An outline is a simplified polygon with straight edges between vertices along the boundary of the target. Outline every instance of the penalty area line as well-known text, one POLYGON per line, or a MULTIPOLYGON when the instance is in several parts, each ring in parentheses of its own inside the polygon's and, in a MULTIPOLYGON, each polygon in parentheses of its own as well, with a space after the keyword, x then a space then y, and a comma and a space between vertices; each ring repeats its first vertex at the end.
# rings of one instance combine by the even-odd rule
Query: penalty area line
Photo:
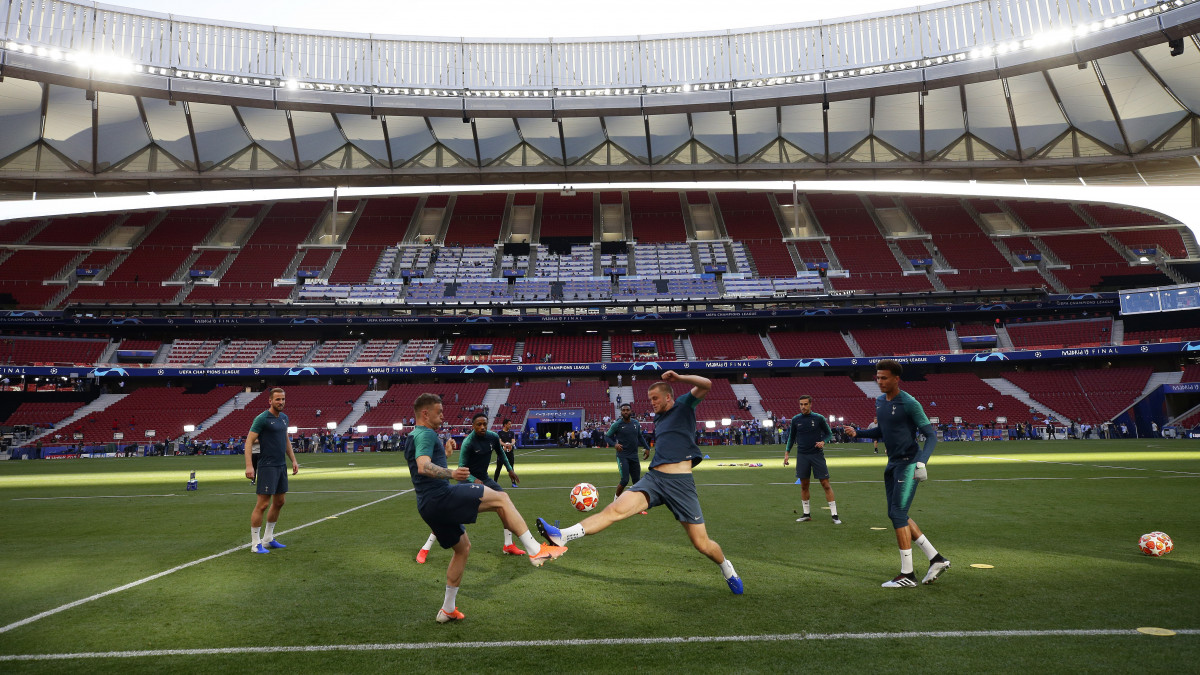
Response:
MULTIPOLYGON (((690 644, 857 640, 890 640, 920 638, 944 639, 997 638, 1025 637, 1038 638, 1044 637, 1145 636, 1134 628, 1117 629, 1074 629, 886 632, 839 633, 809 633, 641 638, 614 638, 549 640, 347 644, 174 649, 35 654, 0 655, 0 662, 177 656, 256 654, 271 653, 356 652, 373 651, 411 651, 445 649, 484 649, 507 648, 606 646, 690 644)), ((1178 635, 1199 635, 1200 629, 1174 629, 1178 635)))
MULTIPOLYGON (((4 633, 47 617, 92 601, 130 589, 188 568, 239 551, 246 551, 248 544, 242 544, 232 548, 182 564, 172 568, 129 583, 40 613, 7 625, 0 627, 0 633, 4 633)), ((339 516, 353 512, 411 492, 410 488, 376 500, 347 509, 331 516, 326 516, 293 528, 276 533, 282 535, 297 531, 339 516)))

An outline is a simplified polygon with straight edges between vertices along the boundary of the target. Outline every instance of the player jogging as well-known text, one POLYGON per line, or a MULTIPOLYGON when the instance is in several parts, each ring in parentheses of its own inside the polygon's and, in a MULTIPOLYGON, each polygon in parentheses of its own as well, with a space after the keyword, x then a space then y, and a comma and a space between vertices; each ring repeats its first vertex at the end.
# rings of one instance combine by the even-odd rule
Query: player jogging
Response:
POLYGON ((804 522, 811 521, 810 508, 810 477, 816 477, 823 488, 831 512, 833 524, 838 525, 843 523, 838 516, 834 493, 830 484, 830 476, 823 452, 824 447, 832 438, 832 431, 826 419, 821 415, 812 411, 813 398, 809 395, 801 395, 798 400, 801 412, 791 419, 785 444, 784 466, 789 465, 789 453, 794 442, 797 448, 796 463, 796 477, 801 486, 802 514, 795 522, 804 522))
MULTIPOLYGON (((500 442, 501 449, 497 449, 498 460, 492 481, 498 481, 502 465, 508 468, 510 475, 510 483, 512 487, 519 487, 519 482, 516 478, 512 468, 515 464, 515 436, 511 429, 511 420, 506 418, 502 421, 502 430, 497 434, 500 442)), ((485 475, 480 477, 486 477, 486 469, 485 475)))
MULTIPOLYGON (((460 449, 459 467, 466 466, 471 473, 464 482, 478 482, 494 490, 504 492, 499 484, 488 475, 491 457, 494 451, 508 471, 510 479, 514 483, 519 482, 501 447, 501 438, 495 433, 487 430, 488 422, 488 415, 484 413, 476 413, 472 419, 472 430, 464 439, 460 449)), ((504 528, 504 544, 502 550, 504 554, 523 556, 527 553, 514 544, 511 530, 504 528)), ((437 538, 431 534, 415 558, 418 563, 425 563, 429 552, 437 538)))
POLYGON ((271 549, 281 549, 287 546, 274 539, 274 529, 281 510, 285 503, 288 486, 285 457, 291 461, 293 475, 298 473, 298 464, 288 435, 289 419, 283 411, 285 404, 285 391, 280 388, 273 388, 269 394, 269 409, 259 414, 254 420, 245 441, 244 452, 246 467, 245 475, 256 485, 257 501, 252 511, 251 522, 251 552, 261 554, 269 553, 271 549), (253 462, 253 446, 257 441, 260 447, 260 458, 257 463, 253 462), (261 537, 259 533, 263 523, 264 512, 266 512, 266 526, 261 537))
POLYGON ((650 448, 641 429, 640 421, 632 419, 632 412, 630 403, 620 405, 621 417, 612 424, 605 436, 615 447, 620 476, 614 500, 619 497, 631 482, 635 484, 641 479, 641 468, 637 453, 639 445, 644 448, 643 459, 649 459, 650 448))
POLYGON ((644 477, 599 513, 591 516, 571 527, 560 530, 541 518, 536 520, 539 531, 553 544, 561 545, 589 534, 596 534, 616 522, 664 503, 682 525, 695 548, 719 565, 731 591, 735 594, 743 594, 743 584, 730 561, 724 557, 721 547, 708 537, 692 472, 693 467, 702 461, 703 454, 695 443, 696 421, 695 409, 713 386, 709 379, 694 375, 682 375, 667 370, 649 389, 648 396, 655 413, 656 442, 654 459, 644 477), (674 399, 670 382, 681 382, 692 385, 690 392, 674 399))
POLYGON ((533 538, 508 495, 491 489, 475 481, 449 485, 449 478, 464 481, 472 474, 465 465, 452 470, 448 469, 444 447, 438 443, 436 431, 443 423, 443 406, 439 396, 427 393, 419 396, 414 403, 416 425, 407 438, 404 452, 416 495, 418 512, 430 528, 442 547, 452 549, 453 553, 447 569, 444 601, 436 616, 437 622, 444 623, 465 618, 455 604, 470 549, 470 542, 463 525, 475 522, 479 512, 496 512, 506 528, 515 533, 528 551, 531 564, 540 567, 547 560, 558 558, 566 551, 565 547, 540 544, 533 538))
MULTIPOLYGON (((901 559, 901 574, 881 585, 886 588, 916 587, 911 548, 914 540, 931 563, 921 583, 930 584, 950 567, 950 562, 935 549, 908 514, 917 484, 927 479, 926 464, 936 444, 936 428, 930 423, 921 406, 911 395, 900 390, 900 379, 903 369, 899 362, 887 358, 877 364, 876 380, 882 393, 876 400, 877 427, 860 432, 863 437, 883 440, 888 458, 884 479, 888 505, 888 514, 894 526, 901 559), (918 447, 916 437, 919 432, 925 436, 924 447, 918 447)), ((857 433, 851 428, 846 431, 853 438, 857 433)))

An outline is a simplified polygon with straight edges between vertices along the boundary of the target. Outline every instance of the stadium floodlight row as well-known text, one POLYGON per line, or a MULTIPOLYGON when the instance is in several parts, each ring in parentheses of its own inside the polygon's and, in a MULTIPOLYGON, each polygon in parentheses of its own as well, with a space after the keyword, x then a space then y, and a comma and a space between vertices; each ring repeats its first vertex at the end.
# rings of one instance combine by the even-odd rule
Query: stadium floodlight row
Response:
POLYGON ((1200 171, 1196 160, 1200 5, 1191 0, 1072 3, 1044 0, 954 2, 897 13, 737 32, 578 41, 479 41, 340 35, 229 24, 90 5, 0 0, 6 34, 0 36, 0 124, 0 189, 50 191, 359 185, 707 179, 881 177, 1188 182, 1200 171))

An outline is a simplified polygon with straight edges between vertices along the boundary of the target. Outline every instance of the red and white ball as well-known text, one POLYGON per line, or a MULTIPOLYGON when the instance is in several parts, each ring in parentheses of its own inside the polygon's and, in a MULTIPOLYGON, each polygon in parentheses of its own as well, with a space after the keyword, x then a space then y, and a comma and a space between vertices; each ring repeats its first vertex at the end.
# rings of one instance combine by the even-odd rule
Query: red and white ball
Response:
POLYGON ((1141 536, 1138 543, 1140 550, 1146 555, 1156 557, 1162 556, 1172 551, 1173 547, 1173 541, 1168 535, 1160 531, 1155 531, 1141 536))
POLYGON ((580 511, 585 512, 591 511, 598 505, 600 497, 597 488, 593 485, 589 483, 580 483, 573 487, 570 494, 570 502, 573 507, 580 511))

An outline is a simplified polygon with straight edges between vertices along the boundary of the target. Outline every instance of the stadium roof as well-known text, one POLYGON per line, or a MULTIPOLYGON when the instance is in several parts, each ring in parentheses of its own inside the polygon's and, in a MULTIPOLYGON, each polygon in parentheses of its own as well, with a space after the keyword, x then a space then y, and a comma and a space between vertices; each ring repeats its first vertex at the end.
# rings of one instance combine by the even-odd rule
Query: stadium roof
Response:
POLYGON ((0 52, 0 190, 24 192, 174 190, 233 188, 787 179, 792 180, 907 178, 1192 185, 1200 181, 1200 2, 1126 0, 1098 3, 1039 0, 951 2, 878 15, 749 30, 580 40, 475 40, 339 34, 193 19, 100 5, 0 0, 4 24, 0 52))

